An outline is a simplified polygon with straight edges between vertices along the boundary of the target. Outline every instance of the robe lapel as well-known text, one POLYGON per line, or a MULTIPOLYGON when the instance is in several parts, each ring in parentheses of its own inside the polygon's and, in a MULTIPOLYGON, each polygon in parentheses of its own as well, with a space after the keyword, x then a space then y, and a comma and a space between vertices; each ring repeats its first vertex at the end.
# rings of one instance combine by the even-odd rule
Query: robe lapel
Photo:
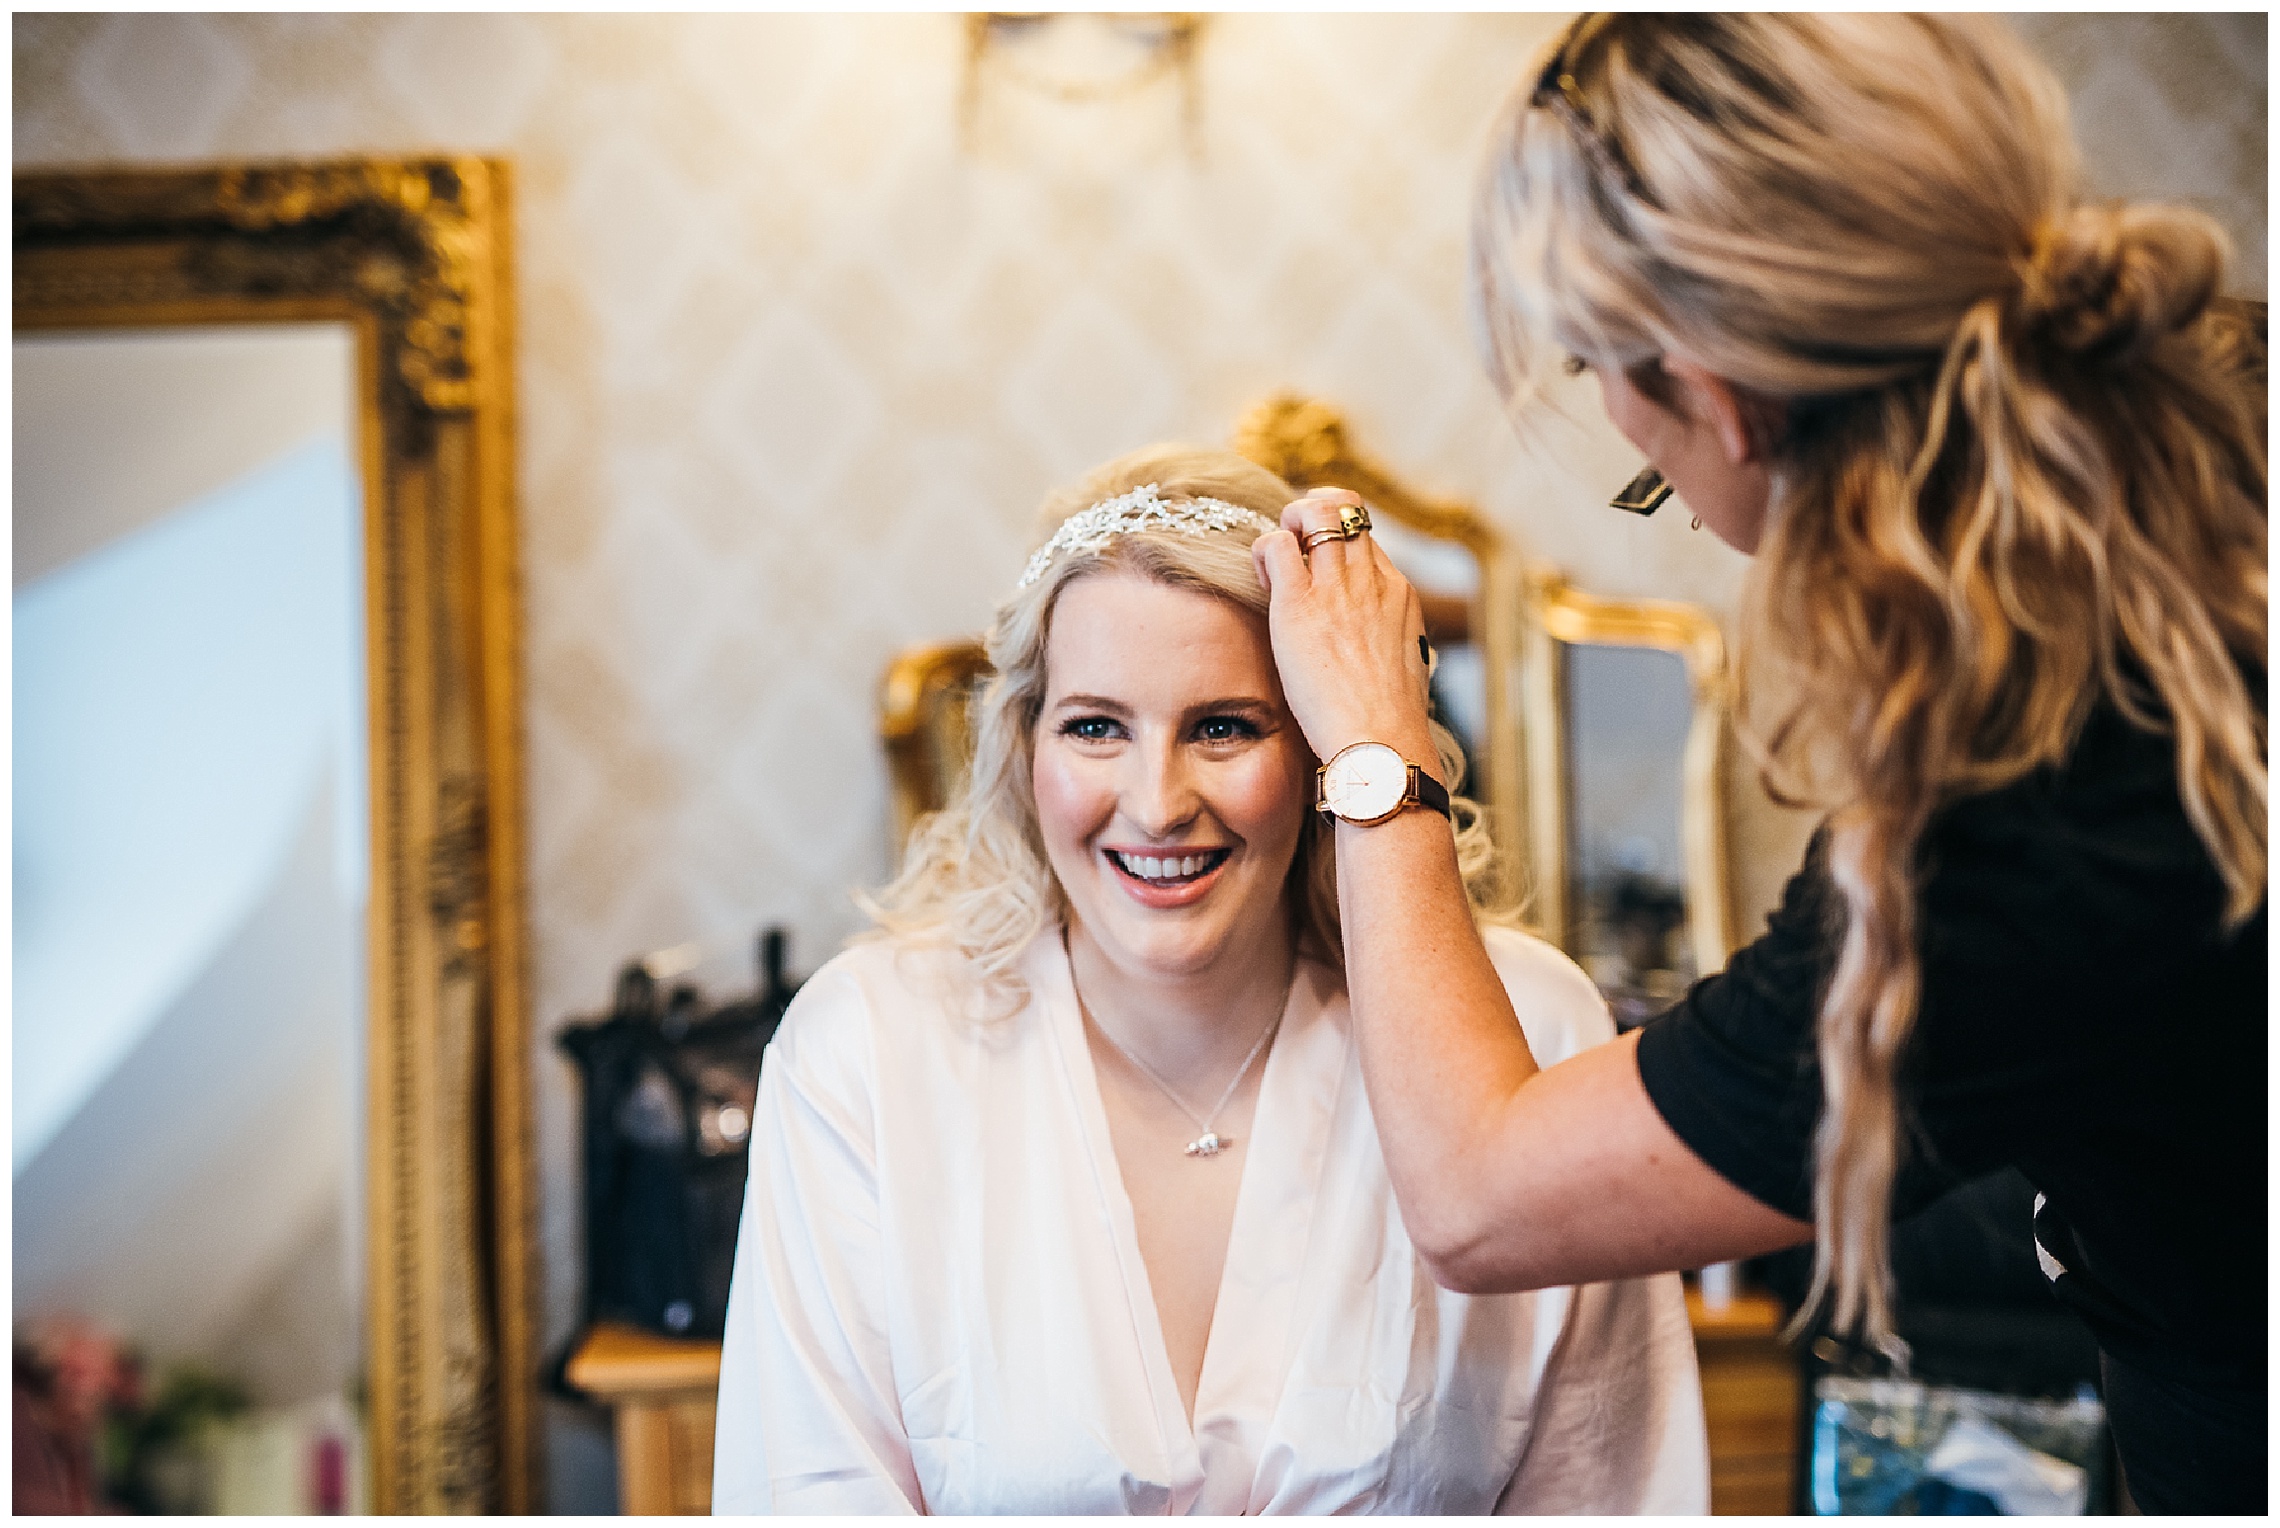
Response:
MULTIPOLYGON (((1122 1282, 1123 1314, 1147 1392, 1146 1396, 1101 1395, 1106 1431, 1134 1471, 1171 1489, 1170 1512, 1191 1512, 1205 1480, 1203 1464, 1184 1412, 1138 1238, 1135 1215, 1123 1184, 1063 942, 1056 929, 1037 939, 1025 966, 1082 1143, 1082 1161, 1067 1164, 1071 1176, 1082 1176, 1101 1213, 1067 1227, 1071 1236, 1088 1234, 1091 1227, 1106 1227, 1122 1282)), ((1204 1375, 1210 1375, 1208 1347, 1204 1375)))
POLYGON ((1254 1511, 1275 1495, 1274 1464, 1265 1458, 1268 1424, 1276 1416, 1307 1307, 1308 1250, 1317 1227, 1323 1175, 1342 1088, 1349 1072, 1350 1031, 1343 1021, 1342 990, 1328 968, 1301 961, 1261 1083, 1197 1394, 1194 1432, 1206 1484, 1192 1511, 1231 1515, 1254 1511))

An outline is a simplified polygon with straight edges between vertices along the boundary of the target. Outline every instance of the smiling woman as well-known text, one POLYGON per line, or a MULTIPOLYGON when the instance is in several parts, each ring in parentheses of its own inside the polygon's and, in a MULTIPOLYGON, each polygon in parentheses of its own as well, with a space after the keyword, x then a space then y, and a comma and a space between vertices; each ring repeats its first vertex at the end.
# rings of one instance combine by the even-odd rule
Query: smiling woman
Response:
POLYGON ((1036 740, 1033 778, 1040 829, 1056 880, 1071 903, 1089 955, 1130 976, 1142 968, 1224 980, 1231 962, 1255 965, 1262 954, 1287 953, 1292 940, 1281 914, 1280 888, 1294 857, 1304 814, 1303 789, 1311 761, 1280 697, 1262 618, 1215 598, 1131 574, 1105 574, 1070 585, 1059 602, 1048 647, 1049 686, 1036 740))
MULTIPOLYGON (((1405 1235, 1371 1125, 1345 1000, 1331 832, 1315 809, 1314 757, 1292 719, 1272 657, 1253 546, 1293 494, 1279 478, 1229 454, 1159 448, 1115 461, 1046 507, 1058 526, 992 627, 973 772, 952 807, 919 827, 902 877, 878 899, 880 927, 805 985, 766 1060, 721 1371, 713 1505, 721 1511, 1270 1512, 1703 1511, 1708 1490, 1700 1398, 1683 1301, 1673 1277, 1479 1298, 1436 1290, 1405 1235)), ((1490 954, 1536 1045, 1569 1055, 1613 1036, 1604 1004, 1572 962, 1483 912, 1490 954)), ((1459 797, 1451 810, 1460 861, 1494 883, 1479 811, 1459 797)), ((1428 774, 1456 784, 1454 742, 1442 733, 1428 774)))

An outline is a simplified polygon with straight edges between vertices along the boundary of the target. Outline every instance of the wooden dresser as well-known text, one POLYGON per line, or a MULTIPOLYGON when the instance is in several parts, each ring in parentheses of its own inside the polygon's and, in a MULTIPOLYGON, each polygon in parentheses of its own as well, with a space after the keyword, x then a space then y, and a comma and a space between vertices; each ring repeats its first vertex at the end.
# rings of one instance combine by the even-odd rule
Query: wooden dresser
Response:
POLYGON ((1703 1389, 1711 1468, 1712 1512, 1718 1515, 1781 1515, 1793 1511, 1801 1424, 1802 1382, 1797 1352, 1779 1336, 1785 1317, 1779 1301, 1764 1293, 1740 1292, 1723 1309, 1709 1310, 1691 1284, 1686 1293, 1703 1389))
POLYGON ((596 1323, 581 1343, 566 1369, 567 1381, 612 1409, 615 1419, 621 1513, 642 1515, 705 1514, 710 1511, 716 1398, 722 1350, 717 1342, 672 1340, 614 1323, 596 1323))
MULTIPOLYGON (((622 1512, 643 1515, 702 1514, 709 1512, 720 1349, 716 1343, 669 1340, 605 1322, 591 1330, 567 1367, 569 1382, 614 1409, 622 1512)), ((1717 1514, 1785 1514, 1792 1509, 1799 1431, 1800 1379, 1795 1353, 1778 1337, 1783 1313, 1771 1296, 1743 1292, 1722 1310, 1710 1311, 1690 1287, 1688 1301, 1701 1371, 1711 1459, 1712 1511, 1717 1514)))

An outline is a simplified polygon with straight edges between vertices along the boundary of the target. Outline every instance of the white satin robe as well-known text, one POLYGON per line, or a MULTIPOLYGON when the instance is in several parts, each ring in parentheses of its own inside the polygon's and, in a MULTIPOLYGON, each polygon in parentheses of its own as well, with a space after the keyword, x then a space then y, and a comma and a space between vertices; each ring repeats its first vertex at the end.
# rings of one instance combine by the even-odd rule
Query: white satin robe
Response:
MULTIPOLYGON (((1406 1237, 1372 1125, 1340 977, 1303 963, 1262 1079, 1191 1427, 1175 1383, 1057 929, 1026 952, 1031 1004, 991 1030, 947 1017, 926 972, 943 955, 861 944, 828 963, 802 989, 764 1064, 724 1347, 715 1452, 714 1511, 808 1513, 1705 1513, 1708 1473, 1698 1371, 1676 1276, 1478 1298, 1438 1289, 1406 1237)), ((1488 944, 1538 1059, 1547 1065, 1614 1034, 1604 1003, 1575 965, 1539 940, 1496 931, 1488 944)))

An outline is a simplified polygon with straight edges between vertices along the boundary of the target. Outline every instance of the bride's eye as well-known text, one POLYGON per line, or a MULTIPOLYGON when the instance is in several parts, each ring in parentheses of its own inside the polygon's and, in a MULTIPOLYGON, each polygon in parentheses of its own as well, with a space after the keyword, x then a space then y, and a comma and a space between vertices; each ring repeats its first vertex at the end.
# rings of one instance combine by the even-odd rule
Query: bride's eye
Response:
POLYGON ((1589 369, 1589 364, 1582 356, 1570 353, 1563 359, 1562 366, 1563 373, 1570 377, 1580 376, 1589 369))
POLYGON ((1207 717, 1198 723, 1196 731, 1199 740, 1211 743, 1222 743, 1254 739, 1261 735, 1256 723, 1239 716, 1227 715, 1207 717))
POLYGON ((1099 715, 1084 715, 1070 718, 1061 723, 1058 729, 1060 735, 1086 741, 1112 741, 1121 734, 1120 724, 1113 718, 1099 715))

